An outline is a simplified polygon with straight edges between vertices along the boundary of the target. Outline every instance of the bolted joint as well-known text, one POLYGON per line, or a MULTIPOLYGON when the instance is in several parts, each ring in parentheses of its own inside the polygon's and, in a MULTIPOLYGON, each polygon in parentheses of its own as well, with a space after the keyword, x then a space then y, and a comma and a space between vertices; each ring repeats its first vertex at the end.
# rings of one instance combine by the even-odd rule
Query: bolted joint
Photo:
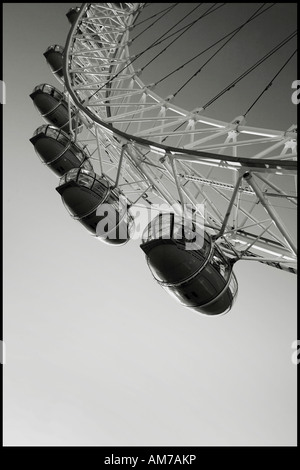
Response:
POLYGON ((243 174, 243 178, 247 181, 250 180, 252 176, 250 172, 248 171, 247 171, 243 174))
POLYGON ((174 97, 174 95, 170 95, 166 97, 165 100, 166 102, 170 102, 174 97))
POLYGON ((247 124, 246 123, 245 117, 242 115, 237 117, 230 123, 235 126, 235 130, 237 131, 238 130, 238 126, 243 125, 247 124))

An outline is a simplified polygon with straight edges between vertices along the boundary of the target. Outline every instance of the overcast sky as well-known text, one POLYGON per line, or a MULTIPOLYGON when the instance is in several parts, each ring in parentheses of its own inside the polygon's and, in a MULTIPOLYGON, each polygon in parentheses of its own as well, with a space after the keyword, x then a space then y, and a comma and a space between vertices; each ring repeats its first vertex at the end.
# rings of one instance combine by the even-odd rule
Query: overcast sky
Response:
MULTIPOLYGON (((234 266, 239 285, 238 298, 231 312, 219 318, 202 317, 178 304, 153 281, 137 240, 121 248, 110 247, 96 240, 68 215, 55 188, 59 180, 39 161, 29 140, 36 128, 43 123, 29 97, 35 85, 48 82, 60 89, 42 54, 50 44, 65 44, 69 26, 65 13, 75 4, 56 3, 18 4, 4 3, 4 77, 8 94, 4 109, 4 328, 7 356, 4 371, 4 442, 5 446, 170 445, 212 446, 245 445, 296 445, 296 366, 291 362, 292 343, 296 338, 296 276, 257 263, 241 262, 234 266)), ((296 79, 291 66, 273 95, 252 118, 250 125, 284 129, 295 123, 296 111, 290 101, 292 81, 296 79)), ((281 25, 279 40, 293 30, 296 4, 279 4, 277 12, 273 9, 274 24, 281 25)), ((245 111, 243 103, 239 112, 236 100, 233 108, 226 118, 226 102, 206 114, 229 120, 245 111)), ((266 28, 266 42, 274 32, 266 28)), ((260 41, 253 33, 253 47, 260 41)), ((237 44, 242 56, 243 43, 237 44)), ((226 69, 226 61, 218 73, 226 69)))

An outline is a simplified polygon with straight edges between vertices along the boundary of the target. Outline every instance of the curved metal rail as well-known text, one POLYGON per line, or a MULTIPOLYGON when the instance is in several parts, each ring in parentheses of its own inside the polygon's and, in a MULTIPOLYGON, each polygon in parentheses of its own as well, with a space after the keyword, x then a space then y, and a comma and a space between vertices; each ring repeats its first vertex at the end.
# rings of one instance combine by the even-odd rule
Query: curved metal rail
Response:
POLYGON ((108 175, 130 200, 132 194, 137 194, 137 200, 131 201, 133 205, 140 201, 151 207, 160 202, 164 202, 180 213, 185 204, 191 204, 196 212, 201 212, 201 204, 205 204, 205 226, 229 257, 233 259, 256 260, 295 273, 296 245, 294 240, 293 223, 297 200, 295 179, 296 175, 296 127, 292 126, 286 131, 271 130, 246 126, 243 115, 228 122, 203 117, 201 108, 190 112, 172 104, 172 96, 164 99, 155 93, 151 85, 145 85, 140 78, 140 71, 134 69, 135 57, 130 55, 130 31, 144 4, 133 3, 119 4, 83 4, 76 20, 70 30, 64 50, 64 80, 70 104, 75 104, 89 136, 80 138, 94 149, 98 156, 99 172, 108 175))

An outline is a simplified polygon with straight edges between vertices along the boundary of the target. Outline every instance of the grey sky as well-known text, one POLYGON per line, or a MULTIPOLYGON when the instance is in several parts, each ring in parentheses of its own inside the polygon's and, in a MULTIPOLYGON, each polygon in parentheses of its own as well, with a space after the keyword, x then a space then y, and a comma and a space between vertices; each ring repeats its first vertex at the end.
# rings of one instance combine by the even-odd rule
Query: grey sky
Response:
MULTIPOLYGON (((48 82, 60 89, 42 54, 51 43, 64 45, 69 28, 65 13, 73 4, 54 3, 20 4, 4 3, 4 77, 7 95, 4 110, 4 326, 7 362, 4 368, 4 446, 103 445, 210 445, 296 445, 296 367, 291 360, 291 344, 296 338, 296 276, 255 263, 240 262, 234 267, 240 288, 236 304, 228 315, 218 318, 206 318, 184 309, 154 283, 137 240, 121 248, 107 246, 93 238, 77 223, 70 218, 55 190, 59 180, 40 163, 29 140, 36 128, 44 123, 28 98, 35 85, 48 82)), ((290 104, 291 84, 296 77, 286 75, 282 92, 266 98, 265 105, 251 117, 251 125, 285 129, 295 122, 295 107, 290 104)), ((294 4, 279 4, 278 10, 272 12, 284 38, 292 30, 294 4)), ((226 117, 227 102, 223 101, 218 118, 232 120, 236 115, 236 102, 226 117)), ((255 44, 272 40, 267 30, 265 38, 255 38, 255 44)), ((215 105, 209 117, 219 112, 215 105)))

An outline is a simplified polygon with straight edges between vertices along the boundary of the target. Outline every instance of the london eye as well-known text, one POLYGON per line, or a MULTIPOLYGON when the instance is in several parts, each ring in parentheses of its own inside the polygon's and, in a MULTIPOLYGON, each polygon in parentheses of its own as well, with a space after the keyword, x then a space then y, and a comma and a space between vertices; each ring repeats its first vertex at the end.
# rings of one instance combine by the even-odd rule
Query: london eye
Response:
POLYGON ((271 46, 258 55, 249 50, 249 59, 235 65, 228 61, 228 81, 220 87, 212 65, 224 54, 234 58, 232 51, 268 17, 277 4, 249 4, 233 24, 224 22, 223 28, 217 28, 207 41, 199 41, 201 28, 210 28, 225 10, 237 8, 234 4, 201 4, 102 3, 86 4, 67 13, 71 25, 65 46, 53 44, 43 53, 63 91, 45 83, 36 86, 30 96, 46 122, 37 129, 30 140, 42 161, 60 179, 56 189, 68 211, 87 231, 108 245, 121 246, 130 241, 136 229, 136 207, 152 214, 143 229, 141 247, 154 279, 184 306, 206 315, 219 315, 228 312, 236 299, 238 286, 233 267, 238 262, 259 262, 295 275, 297 256, 295 229, 297 202, 296 174, 297 170, 296 125, 292 122, 284 129, 271 129, 267 122, 256 126, 251 117, 253 112, 269 95, 295 60, 295 32, 275 34, 271 46), (236 103, 237 114, 225 116, 223 103, 222 118, 218 118, 218 103, 229 95, 236 103), (190 88, 207 69, 213 90, 190 88), (245 83, 247 90, 245 104, 234 98, 235 91, 245 83), (187 51, 182 44, 187 37, 195 39, 187 51), (271 63, 268 73, 260 71, 271 63), (260 81, 251 78, 261 72, 260 81), (150 68, 156 63, 155 73, 150 68))

